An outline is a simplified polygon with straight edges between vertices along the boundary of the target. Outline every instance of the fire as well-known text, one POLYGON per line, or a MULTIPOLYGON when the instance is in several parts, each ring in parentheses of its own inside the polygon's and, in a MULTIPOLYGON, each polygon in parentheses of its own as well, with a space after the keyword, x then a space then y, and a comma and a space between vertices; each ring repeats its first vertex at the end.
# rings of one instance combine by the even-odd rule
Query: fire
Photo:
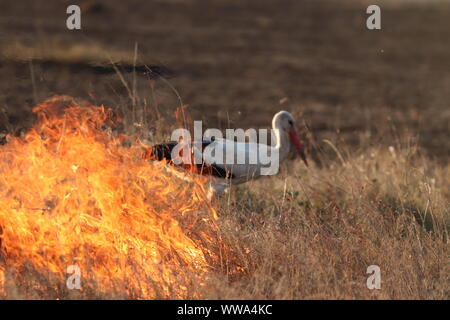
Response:
POLYGON ((70 97, 58 96, 44 102, 33 109, 38 119, 33 128, 22 138, 9 137, 9 142, 0 148, 0 296, 8 297, 17 291, 24 298, 66 298, 78 293, 81 297, 146 298, 199 298, 191 289, 200 286, 210 270, 220 264, 219 257, 225 257, 226 246, 221 242, 213 217, 214 210, 207 201, 201 181, 187 182, 170 173, 162 166, 145 161, 140 155, 142 150, 139 146, 126 146, 126 136, 112 133, 111 128, 120 122, 111 110, 103 107, 76 104, 70 97), (81 272, 81 290, 68 290, 66 283, 71 274, 67 273, 68 266, 78 266, 81 272))

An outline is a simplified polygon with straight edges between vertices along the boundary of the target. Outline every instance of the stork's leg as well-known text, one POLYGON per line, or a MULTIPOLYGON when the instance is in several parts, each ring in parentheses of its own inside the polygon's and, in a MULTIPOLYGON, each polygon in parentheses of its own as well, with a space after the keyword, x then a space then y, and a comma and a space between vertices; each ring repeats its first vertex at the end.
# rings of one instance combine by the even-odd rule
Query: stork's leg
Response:
POLYGON ((215 179, 211 179, 209 182, 208 191, 207 196, 209 200, 211 200, 218 197, 227 191, 228 186, 229 187, 228 183, 224 182, 219 182, 215 179))

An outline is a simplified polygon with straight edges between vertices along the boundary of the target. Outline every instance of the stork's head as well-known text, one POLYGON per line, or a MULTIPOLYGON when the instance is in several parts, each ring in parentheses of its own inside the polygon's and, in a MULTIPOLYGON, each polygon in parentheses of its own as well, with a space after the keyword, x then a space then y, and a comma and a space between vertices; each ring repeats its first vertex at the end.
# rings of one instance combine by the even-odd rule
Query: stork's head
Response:
POLYGON ((286 133, 289 137, 291 145, 293 145, 303 161, 307 167, 308 164, 305 153, 303 144, 298 134, 295 123, 295 120, 291 113, 284 111, 280 111, 274 116, 272 125, 274 129, 280 130, 286 133))

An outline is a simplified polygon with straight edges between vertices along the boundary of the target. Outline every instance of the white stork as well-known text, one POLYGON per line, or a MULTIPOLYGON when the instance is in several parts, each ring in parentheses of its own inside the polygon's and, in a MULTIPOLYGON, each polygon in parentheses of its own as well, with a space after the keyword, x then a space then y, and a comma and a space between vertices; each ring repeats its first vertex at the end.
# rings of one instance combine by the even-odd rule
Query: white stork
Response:
MULTIPOLYGON (((275 146, 270 146, 252 142, 237 142, 225 139, 210 139, 201 141, 202 156, 200 157, 201 163, 192 164, 190 163, 184 163, 180 165, 199 174, 210 176, 210 197, 222 194, 230 184, 239 184, 257 178, 264 174, 264 168, 267 171, 269 164, 266 162, 262 163, 262 159, 258 156, 256 161, 250 161, 252 154, 260 154, 261 150, 271 155, 277 153, 277 162, 276 172, 278 172, 278 164, 287 157, 293 146, 296 150, 307 167, 308 166, 303 145, 296 130, 295 121, 292 115, 286 111, 280 111, 273 117, 272 126, 275 134, 276 142, 275 146), (220 151, 223 156, 219 161, 210 154, 212 149, 214 154, 220 151), (231 162, 226 156, 226 150, 233 150, 234 158, 231 158, 231 162), (244 163, 238 163, 238 159, 245 159, 244 163)), ((149 154, 146 158, 159 161, 165 160, 170 164, 174 164, 173 157, 173 151, 178 142, 170 142, 172 143, 161 144, 151 147, 149 154)))

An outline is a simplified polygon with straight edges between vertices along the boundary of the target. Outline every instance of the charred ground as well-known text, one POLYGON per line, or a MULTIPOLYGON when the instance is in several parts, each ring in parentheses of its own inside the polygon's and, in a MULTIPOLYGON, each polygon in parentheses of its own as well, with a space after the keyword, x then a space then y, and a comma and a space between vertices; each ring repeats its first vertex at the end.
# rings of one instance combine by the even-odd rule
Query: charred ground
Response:
MULTIPOLYGON (((160 73, 168 77, 192 112, 194 119, 204 119, 209 127, 267 127, 274 112, 284 108, 300 115, 317 137, 357 145, 380 142, 379 137, 389 133, 407 130, 419 138, 420 143, 432 157, 447 157, 450 149, 448 137, 449 119, 450 44, 447 40, 450 35, 449 20, 450 8, 447 4, 426 5, 411 4, 395 5, 382 5, 382 31, 368 31, 365 26, 367 3, 339 1, 284 1, 276 5, 273 1, 244 1, 234 2, 214 0, 206 6, 198 1, 80 1, 82 12, 82 31, 68 31, 65 27, 67 1, 3 1, 0 5, 0 103, 2 110, 2 131, 30 126, 31 107, 54 93, 66 94, 113 107, 129 105, 128 92, 110 64, 110 58, 123 66, 118 68, 126 73, 133 66, 135 43, 138 44, 137 91, 142 98, 152 99, 144 64, 161 66, 160 73)), ((160 108, 172 115, 178 103, 176 95, 162 83, 157 92, 160 108)))

